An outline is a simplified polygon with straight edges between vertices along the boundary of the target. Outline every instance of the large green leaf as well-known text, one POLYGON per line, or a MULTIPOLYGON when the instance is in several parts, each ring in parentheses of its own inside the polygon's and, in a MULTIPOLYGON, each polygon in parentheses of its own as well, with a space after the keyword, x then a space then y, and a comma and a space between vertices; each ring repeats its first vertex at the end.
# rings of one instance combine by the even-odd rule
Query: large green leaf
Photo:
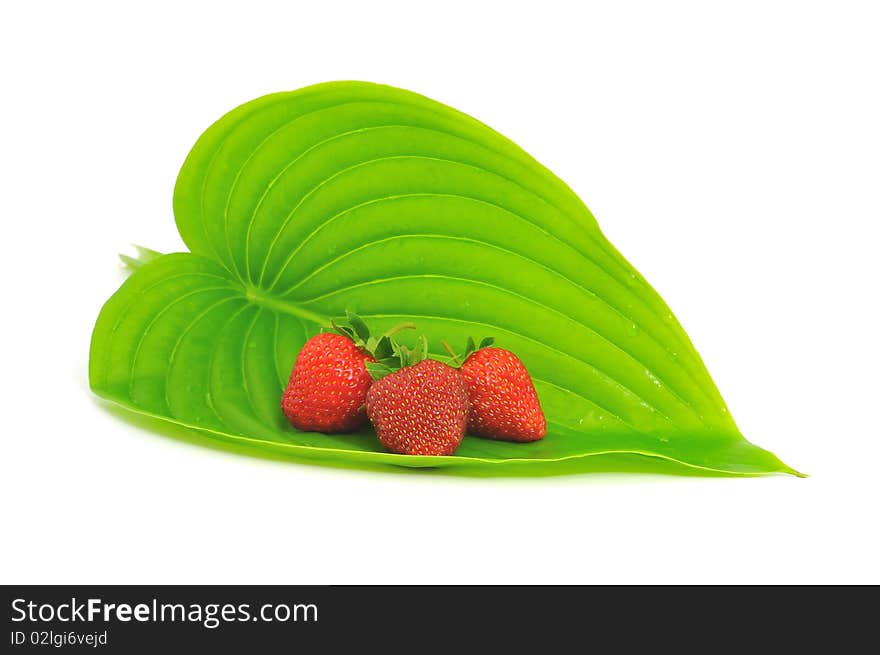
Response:
POLYGON ((91 339, 90 382, 95 392, 130 409, 196 429, 214 437, 296 457, 415 466, 453 466, 525 474, 564 464, 565 471, 591 468, 590 456, 626 453, 658 457, 708 471, 747 474, 793 470, 742 437, 693 346, 665 303, 603 236, 590 212, 566 185, 510 141, 474 119, 412 92, 371 84, 342 81, 259 98, 228 113, 201 136, 182 167, 173 197, 177 227, 191 252, 156 257, 140 266, 103 307, 91 339), (278 402, 298 349, 330 316, 355 310, 379 330, 404 320, 414 320, 427 335, 437 356, 441 337, 460 344, 469 336, 494 335, 499 345, 517 352, 532 373, 550 427, 546 439, 526 445, 467 438, 451 458, 385 454, 372 434, 333 436, 295 431, 283 418, 278 402))

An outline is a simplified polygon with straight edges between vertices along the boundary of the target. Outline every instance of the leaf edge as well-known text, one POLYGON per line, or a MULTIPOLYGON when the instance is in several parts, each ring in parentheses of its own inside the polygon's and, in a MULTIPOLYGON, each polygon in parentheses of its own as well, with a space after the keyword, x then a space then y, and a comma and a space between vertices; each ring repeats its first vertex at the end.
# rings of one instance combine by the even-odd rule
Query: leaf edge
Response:
POLYGON ((512 468, 507 477, 531 477, 541 475, 541 471, 557 466, 609 455, 636 455, 661 460, 685 467, 709 477, 759 477, 777 474, 785 474, 804 479, 810 476, 787 465, 775 455, 741 437, 741 441, 768 454, 780 466, 756 471, 739 471, 700 465, 655 452, 626 449, 612 449, 553 458, 484 458, 457 455, 437 456, 401 455, 387 452, 351 450, 280 443, 242 435, 238 435, 193 425, 134 407, 90 385, 92 392, 101 399, 133 415, 149 418, 212 438, 222 442, 249 447, 261 452, 279 453, 291 461, 332 461, 334 465, 344 468, 354 468, 365 465, 384 465, 419 471, 447 469, 452 473, 460 473, 457 469, 486 470, 512 468), (530 468, 536 469, 535 474, 519 472, 530 468))

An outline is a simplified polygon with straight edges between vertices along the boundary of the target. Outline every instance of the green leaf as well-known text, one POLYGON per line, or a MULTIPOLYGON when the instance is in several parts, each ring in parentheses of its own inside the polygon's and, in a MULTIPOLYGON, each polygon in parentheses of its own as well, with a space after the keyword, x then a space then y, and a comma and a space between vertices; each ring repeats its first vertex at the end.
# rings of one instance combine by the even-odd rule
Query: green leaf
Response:
POLYGON ((393 343, 394 352, 398 362, 399 362, 398 367, 402 367, 409 366, 416 363, 413 356, 413 350, 403 344, 393 343))
MULTIPOLYGON (((386 463, 507 474, 592 470, 603 457, 610 467, 642 468, 647 456, 704 471, 739 474, 795 471, 742 437, 694 347, 662 299, 603 236, 588 209, 566 185, 509 140, 464 114, 408 91, 367 83, 339 82, 261 97, 228 113, 202 135, 184 163, 173 194, 177 228, 191 252, 156 257, 139 266, 102 308, 92 337, 89 380, 95 393, 130 409, 191 428, 217 440, 250 445, 253 450, 346 463, 386 463), (444 339, 461 344, 470 334, 492 332, 501 346, 515 352, 530 370, 549 424, 546 439, 528 445, 467 438, 453 457, 416 457, 384 453, 372 434, 330 435, 297 432, 284 419, 278 403, 299 347, 332 317, 352 307, 380 334, 402 321, 415 322, 433 345, 444 339)), ((410 348, 417 343, 413 334, 400 335, 410 348)))
POLYGON ((331 327, 337 332, 353 340, 353 341, 357 339, 357 336, 352 328, 346 325, 341 325, 335 321, 331 320, 331 327))
POLYGON ((472 336, 468 336, 467 340, 464 354, 462 356, 462 360, 466 360, 470 354, 472 354, 477 348, 474 340, 472 336))
POLYGON ((427 339, 423 334, 418 337, 412 356, 412 363, 417 363, 429 357, 429 349, 427 339))
POLYGON ((496 340, 492 337, 484 337, 481 341, 477 349, 487 348, 493 345, 496 340))
POLYGON ((379 361, 392 357, 394 353, 391 338, 384 334, 378 341, 373 351, 375 358, 379 361))
POLYGON ((361 341, 366 344, 370 337, 370 330, 364 321, 356 314, 346 310, 346 315, 349 323, 361 341))

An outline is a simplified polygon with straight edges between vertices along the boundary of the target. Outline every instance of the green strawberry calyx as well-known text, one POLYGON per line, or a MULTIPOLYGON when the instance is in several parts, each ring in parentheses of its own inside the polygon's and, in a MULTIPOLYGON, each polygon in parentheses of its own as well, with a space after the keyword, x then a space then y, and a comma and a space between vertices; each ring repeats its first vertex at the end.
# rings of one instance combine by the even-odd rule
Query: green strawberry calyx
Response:
POLYGON ((411 348, 401 344, 393 339, 389 339, 387 347, 375 355, 376 362, 365 362, 366 369, 376 381, 402 368, 413 365, 428 358, 428 345, 426 335, 419 335, 415 347, 411 348), (390 353, 386 351, 390 348, 390 353))
POLYGON ((394 326, 379 336, 373 336, 364 320, 354 312, 347 310, 345 321, 330 320, 330 327, 338 333, 351 339, 361 351, 373 357, 376 361, 365 363, 366 368, 374 379, 379 379, 403 367, 413 365, 428 357, 427 338, 422 334, 418 339, 415 347, 411 349, 399 343, 394 337, 399 331, 417 328, 414 323, 407 322, 394 326))

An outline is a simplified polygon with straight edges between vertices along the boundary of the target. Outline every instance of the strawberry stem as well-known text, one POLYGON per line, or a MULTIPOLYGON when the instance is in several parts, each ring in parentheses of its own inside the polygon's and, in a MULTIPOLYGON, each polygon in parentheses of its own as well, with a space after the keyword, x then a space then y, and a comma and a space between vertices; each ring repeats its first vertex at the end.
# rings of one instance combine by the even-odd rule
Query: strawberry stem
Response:
POLYGON ((403 330, 410 329, 416 329, 417 326, 411 322, 406 322, 395 326, 386 331, 383 336, 391 337, 392 336, 403 330))
POLYGON ((461 361, 459 357, 451 347, 446 340, 441 340, 441 344, 444 349, 450 356, 456 365, 459 366, 461 365, 461 361))

